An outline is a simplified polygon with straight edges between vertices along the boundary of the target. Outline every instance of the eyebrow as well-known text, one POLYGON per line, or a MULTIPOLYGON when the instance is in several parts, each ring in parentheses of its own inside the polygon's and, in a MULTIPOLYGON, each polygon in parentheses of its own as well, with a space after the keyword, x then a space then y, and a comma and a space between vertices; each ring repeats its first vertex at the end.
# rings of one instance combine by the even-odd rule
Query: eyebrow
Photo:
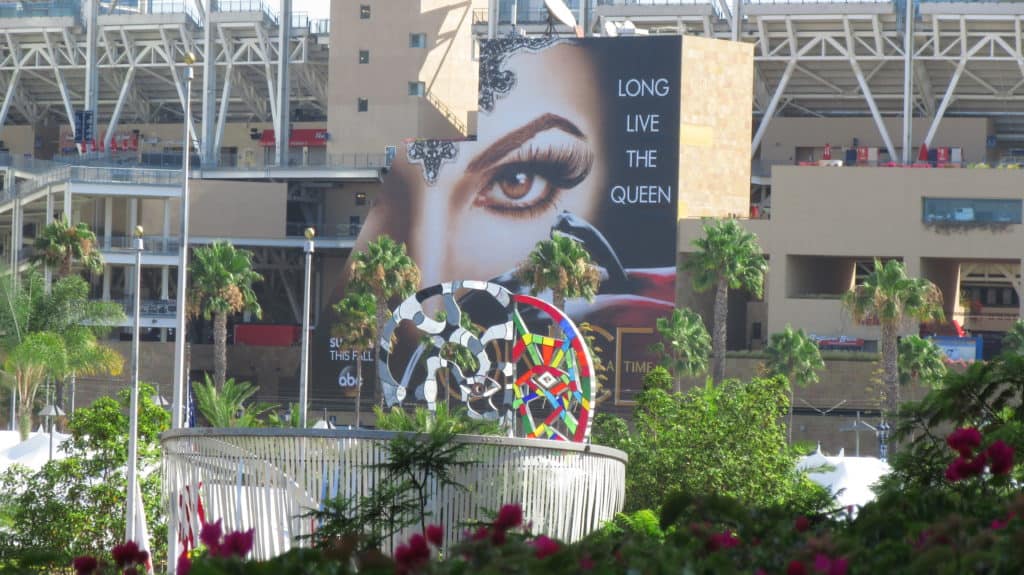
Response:
POLYGON ((475 171, 483 169, 495 163, 512 151, 518 148, 541 132, 551 129, 558 129, 586 141, 584 133, 573 123, 564 117, 554 114, 546 113, 507 134, 477 155, 467 167, 467 171, 475 171))

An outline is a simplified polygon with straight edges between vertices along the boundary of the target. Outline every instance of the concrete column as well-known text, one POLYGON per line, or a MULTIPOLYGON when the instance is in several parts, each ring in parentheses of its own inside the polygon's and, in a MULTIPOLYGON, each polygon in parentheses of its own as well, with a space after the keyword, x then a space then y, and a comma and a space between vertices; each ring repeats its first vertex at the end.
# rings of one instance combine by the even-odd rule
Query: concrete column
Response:
POLYGON ((109 196, 103 199, 104 207, 104 244, 107 248, 111 247, 112 238, 113 216, 113 204, 114 198, 109 196))
POLYGON ((127 221, 126 236, 133 237, 135 228, 138 222, 138 214, 139 200, 136 198, 130 198, 127 213, 127 221))
POLYGON ((160 299, 165 300, 169 300, 169 266, 161 266, 161 284, 160 299))
POLYGON ((102 299, 105 301, 110 301, 111 297, 111 279, 112 267, 109 265, 104 265, 104 272, 102 276, 102 299))
MULTIPOLYGON (((496 37, 497 33, 499 13, 499 0, 488 0, 487 39, 493 39, 496 37)), ((510 1, 514 2, 517 0, 512 0, 510 1)))
POLYGON ((169 251, 170 233, 170 199, 165 199, 163 207, 163 218, 162 235, 163 251, 169 251))
POLYGON ((1019 318, 1024 319, 1024 257, 1020 261, 1019 276, 1018 280, 1019 284, 1018 294, 1019 304, 1019 318))

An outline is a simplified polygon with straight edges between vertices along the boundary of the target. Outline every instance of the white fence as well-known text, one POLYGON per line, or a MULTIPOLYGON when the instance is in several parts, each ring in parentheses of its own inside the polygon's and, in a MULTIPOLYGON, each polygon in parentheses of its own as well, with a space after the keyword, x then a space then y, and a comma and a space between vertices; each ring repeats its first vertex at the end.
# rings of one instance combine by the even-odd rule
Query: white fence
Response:
MULTIPOLYGON (((162 435, 169 529, 172 534, 190 525, 197 539, 200 527, 195 511, 199 497, 208 521, 223 519, 225 530, 256 528, 253 558, 270 558, 291 549, 297 536, 310 534, 315 525, 301 516, 327 498, 342 495, 360 497, 371 493, 383 473, 372 466, 387 459, 387 443, 398 435, 394 432, 333 430, 193 428, 169 431, 162 435)), ((572 542, 593 531, 620 511, 623 505, 626 455, 616 449, 555 441, 476 436, 457 436, 457 440, 468 445, 463 458, 475 462, 455 475, 465 490, 433 487, 428 499, 429 522, 444 525, 446 543, 460 538, 466 521, 487 520, 487 513, 506 503, 522 503, 526 522, 532 522, 533 531, 572 542)), ((408 537, 407 533, 399 535, 392 545, 408 537)))

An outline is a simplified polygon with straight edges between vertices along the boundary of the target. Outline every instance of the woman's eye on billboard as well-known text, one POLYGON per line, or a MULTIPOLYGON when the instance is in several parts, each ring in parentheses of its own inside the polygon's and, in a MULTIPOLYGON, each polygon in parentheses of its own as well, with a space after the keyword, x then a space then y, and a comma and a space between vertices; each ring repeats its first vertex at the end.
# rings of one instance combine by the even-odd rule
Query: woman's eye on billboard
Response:
POLYGON ((517 217, 532 218, 555 207, 558 199, 565 193, 582 183, 590 173, 593 161, 593 154, 586 142, 579 138, 562 132, 543 133, 512 151, 489 170, 483 187, 474 200, 473 204, 499 214, 517 217))

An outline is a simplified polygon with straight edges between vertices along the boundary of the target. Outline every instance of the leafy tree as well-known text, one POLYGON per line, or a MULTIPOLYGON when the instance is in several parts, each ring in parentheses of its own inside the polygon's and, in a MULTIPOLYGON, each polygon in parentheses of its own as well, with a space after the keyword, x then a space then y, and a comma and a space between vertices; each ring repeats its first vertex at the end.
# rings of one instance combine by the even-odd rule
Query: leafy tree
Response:
POLYGON ((264 278, 252 269, 252 253, 246 250, 238 250, 229 242, 216 242, 211 245, 198 248, 194 251, 190 272, 191 286, 189 297, 189 313, 194 317, 201 314, 207 320, 213 319, 214 335, 214 381, 218 387, 225 384, 227 366, 227 316, 246 311, 254 313, 258 318, 262 316, 262 309, 252 288, 252 284, 264 278))
POLYGON ((428 433, 436 429, 440 429, 457 434, 492 435, 502 435, 506 433, 496 421, 469 418, 465 409, 450 411, 447 405, 439 403, 434 413, 423 407, 416 407, 414 411, 410 413, 396 406, 387 411, 375 406, 374 411, 377 428, 384 430, 419 433, 428 433))
POLYGON ((376 344, 376 299, 372 293, 353 291, 332 307, 337 314, 336 323, 332 326, 331 335, 341 340, 341 346, 356 352, 355 358, 357 386, 355 427, 359 429, 361 422, 361 402, 363 382, 363 368, 362 353, 374 349, 376 344))
POLYGON ((47 292, 43 277, 34 267, 24 272, 19 279, 10 273, 0 278, 0 349, 11 350, 17 347, 25 338, 34 333, 47 332, 59 336, 64 347, 64 362, 53 365, 47 374, 60 382, 70 377, 73 384, 75 374, 94 375, 104 373, 118 376, 123 366, 123 359, 115 350, 100 343, 99 339, 111 330, 124 316, 122 307, 117 303, 90 300, 88 283, 79 276, 60 277, 47 292))
POLYGON ((725 356, 727 337, 728 289, 745 289, 758 298, 762 297, 764 275, 767 269, 767 264, 755 235, 747 231, 734 219, 717 220, 706 219, 703 226, 704 236, 693 241, 696 250, 685 262, 684 269, 691 273, 693 286, 699 293, 714 288, 714 310, 712 344, 712 377, 715 382, 721 382, 725 377, 725 356))
POLYGON ((904 385, 915 379, 929 386, 934 387, 940 385, 947 371, 943 353, 933 341, 922 338, 916 335, 910 335, 900 339, 898 346, 898 362, 899 382, 904 385))
POLYGON ((58 335, 48 332, 36 332, 28 335, 9 352, 3 364, 4 384, 14 390, 17 396, 17 416, 19 433, 23 441, 28 438, 31 427, 31 419, 37 391, 47 377, 64 371, 67 362, 67 358, 63 342, 58 335))
POLYGON ((784 331, 772 335, 766 348, 767 359, 766 364, 770 375, 784 375, 789 382, 789 422, 787 439, 792 442, 794 386, 805 387, 818 381, 817 372, 825 368, 818 345, 803 333, 802 328, 794 331, 788 323, 784 331))
POLYGON ((103 260, 100 252, 96 247, 96 236, 85 222, 71 225, 63 213, 60 218, 46 225, 34 242, 35 253, 32 260, 59 270, 59 276, 64 277, 70 275, 74 264, 80 264, 86 269, 95 273, 101 273, 103 269, 103 260))
MULTIPOLYGON (((11 572, 58 572, 66 570, 73 557, 86 554, 100 554, 123 540, 125 529, 126 465, 128 453, 128 409, 130 402, 130 389, 123 389, 114 397, 101 397, 90 406, 77 409, 69 420, 70 439, 61 447, 69 453, 68 459, 49 461, 37 473, 22 467, 10 468, 0 476, 0 509, 6 509, 13 528, 0 536, 0 568, 19 566, 11 572), (16 563, 8 563, 3 550, 5 543, 17 551, 16 563), (35 555, 43 561, 30 567, 24 564, 35 555)), ((155 564, 164 557, 167 538, 161 487, 159 434, 169 427, 169 414, 150 400, 155 388, 143 383, 139 389, 138 450, 141 488, 155 564)))
POLYGON ((258 392, 259 387, 247 382, 236 382, 233 378, 226 380, 222 386, 218 386, 206 375, 205 383, 195 382, 193 386, 198 410, 212 427, 226 428, 233 427, 260 427, 264 425, 260 418, 276 409, 276 405, 259 402, 248 402, 258 392))
POLYGON ((706 371, 711 347, 710 337, 700 316, 692 310, 675 308, 669 317, 656 319, 656 330, 663 340, 651 346, 651 351, 659 356, 661 365, 673 374, 677 391, 681 389, 681 381, 684 376, 696 375, 706 371))
POLYGON ((624 450, 629 456, 626 477, 626 511, 659 507, 666 494, 679 489, 696 496, 713 495, 735 498, 744 505, 767 506, 786 504, 799 506, 811 501, 821 503, 817 491, 809 486, 805 477, 795 472, 795 456, 787 449, 784 426, 779 417, 787 405, 786 382, 783 378, 756 378, 748 382, 729 380, 717 385, 709 380, 706 386, 692 389, 686 393, 671 393, 666 389, 672 383, 667 371, 659 367, 648 373, 644 391, 638 395, 631 433, 625 422, 611 416, 597 418, 593 432, 594 442, 624 450))
POLYGON ((884 264, 876 258, 873 270, 863 283, 844 295, 842 301, 855 320, 861 322, 869 318, 876 318, 880 324, 883 368, 882 380, 885 391, 885 409, 897 415, 899 407, 899 384, 897 334, 905 319, 923 320, 934 319, 938 320, 943 317, 941 291, 932 283, 923 279, 907 277, 904 266, 899 261, 891 260, 884 264))
POLYGON ((1004 352, 1012 353, 1018 355, 1024 355, 1024 320, 1017 319, 1002 341, 1002 348, 1004 352))
MULTIPOLYGON (((420 272, 414 261, 407 254, 405 244, 397 243, 387 235, 382 235, 369 243, 366 250, 351 255, 349 291, 369 293, 374 296, 376 305, 374 339, 377 339, 390 315, 390 304, 393 299, 399 298, 404 299, 416 290, 420 281, 420 272)), ((380 362, 379 348, 375 348, 375 366, 380 362)))
POLYGON ((533 295, 546 290, 552 290, 552 304, 559 309, 564 309, 566 298, 583 298, 589 301, 595 297, 601 281, 600 272, 583 245, 570 237, 562 235, 555 235, 549 240, 541 240, 518 267, 516 275, 529 286, 533 295))

